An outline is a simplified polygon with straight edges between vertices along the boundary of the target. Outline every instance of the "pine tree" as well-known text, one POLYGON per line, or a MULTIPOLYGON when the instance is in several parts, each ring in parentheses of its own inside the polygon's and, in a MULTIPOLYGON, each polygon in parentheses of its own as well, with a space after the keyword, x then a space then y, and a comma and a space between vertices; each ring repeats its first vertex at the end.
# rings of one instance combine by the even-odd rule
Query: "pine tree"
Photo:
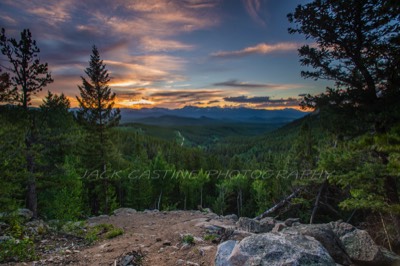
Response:
POLYGON ((6 100, 18 104, 22 106, 27 120, 27 130, 25 136, 25 147, 27 175, 27 187, 26 204, 36 218, 37 214, 37 203, 36 180, 37 163, 35 151, 35 146, 38 136, 35 135, 37 131, 34 112, 28 109, 31 104, 31 95, 41 91, 45 86, 53 81, 48 69, 47 63, 41 63, 38 57, 40 50, 36 45, 36 41, 32 39, 32 35, 28 28, 21 32, 19 41, 13 38, 7 38, 3 27, 0 34, 0 44, 1 52, 8 60, 9 66, 5 67, 9 72, 1 74, 0 89, 0 97, 2 101, 6 100))
POLYGON ((393 216, 393 222, 398 228, 400 224, 400 212, 399 179, 398 172, 388 170, 398 156, 397 151, 392 147, 397 147, 399 135, 398 128, 400 116, 400 76, 399 72, 400 60, 400 9, 398 1, 372 0, 315 0, 304 5, 299 5, 293 14, 288 15, 289 21, 296 24, 289 32, 302 34, 313 42, 313 46, 305 45, 299 49, 300 60, 301 64, 312 68, 300 74, 306 78, 331 80, 335 82, 335 88, 328 88, 326 92, 315 96, 309 95, 304 98, 303 106, 319 109, 321 120, 326 120, 330 123, 322 123, 336 138, 334 146, 323 153, 318 165, 323 169, 329 168, 336 171, 330 181, 348 190, 350 195, 339 205, 347 209, 367 209, 376 212, 386 212, 393 216), (380 143, 379 139, 384 139, 387 145, 392 140, 390 149, 380 143))
POLYGON ((30 104, 32 94, 35 94, 43 89, 47 84, 54 82, 48 70, 48 63, 41 63, 38 57, 40 50, 37 46, 36 41, 32 39, 32 35, 29 29, 22 30, 19 42, 13 38, 7 38, 5 34, 5 30, 3 27, 0 34, 0 45, 2 54, 5 56, 10 64, 10 66, 5 68, 10 72, 9 81, 4 73, 1 78, 12 88, 9 92, 9 96, 14 96, 14 101, 22 105, 25 110, 27 110, 30 104))
MULTIPOLYGON (((85 72, 89 79, 82 77, 82 85, 78 86, 80 93, 80 97, 76 97, 79 103, 80 110, 77 113, 77 118, 87 130, 86 157, 86 164, 89 171, 96 171, 105 174, 107 171, 107 163, 111 155, 110 153, 111 145, 108 132, 110 128, 118 125, 120 118, 120 112, 118 108, 114 109, 114 102, 116 94, 112 92, 109 86, 110 78, 106 66, 100 58, 100 55, 95 45, 93 46, 88 68, 86 68, 85 72)), ((101 186, 98 181, 88 180, 87 184, 88 194, 88 198, 92 213, 96 214, 99 212, 101 205, 98 198, 100 192, 104 194, 103 212, 108 214, 110 203, 110 195, 109 186, 107 178, 103 178, 101 186)))

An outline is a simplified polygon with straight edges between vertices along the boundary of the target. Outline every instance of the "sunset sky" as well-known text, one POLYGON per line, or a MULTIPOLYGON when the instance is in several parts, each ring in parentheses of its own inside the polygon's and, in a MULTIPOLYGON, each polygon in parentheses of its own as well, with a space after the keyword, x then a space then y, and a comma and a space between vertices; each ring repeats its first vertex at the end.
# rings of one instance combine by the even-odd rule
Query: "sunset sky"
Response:
MULTIPOLYGON (((257 108, 279 108, 296 106, 300 94, 323 92, 328 83, 305 80, 300 76, 301 67, 298 61, 297 48, 306 43, 304 36, 287 34, 288 23, 286 15, 294 10, 297 5, 309 2, 300 0, 118 0, 65 0, 61 1, 41 0, 0 0, 0 27, 5 27, 7 35, 17 37, 22 29, 29 27, 41 50, 40 57, 43 62, 47 62, 55 82, 44 89, 58 93, 62 92, 71 98, 72 105, 76 106, 75 95, 79 94, 77 87, 81 83, 80 76, 84 76, 84 70, 88 65, 92 44, 97 46, 112 78, 110 85, 117 94, 118 107, 156 107, 179 108, 186 105, 201 106, 243 106, 257 108)), ((33 99, 37 104, 44 92, 33 99)), ((2 59, 1 64, 7 63, 2 59)))

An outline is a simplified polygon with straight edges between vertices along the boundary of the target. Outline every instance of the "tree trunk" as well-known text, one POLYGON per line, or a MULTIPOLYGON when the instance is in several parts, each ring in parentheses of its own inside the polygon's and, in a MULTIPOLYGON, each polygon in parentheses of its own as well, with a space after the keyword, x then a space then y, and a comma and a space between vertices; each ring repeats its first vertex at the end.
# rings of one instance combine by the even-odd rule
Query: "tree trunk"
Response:
POLYGON ((319 207, 320 200, 323 193, 327 184, 327 180, 325 180, 322 184, 318 192, 318 194, 315 201, 312 213, 310 219, 310 224, 313 224, 317 211, 319 207))
POLYGON ((389 204, 400 204, 399 196, 397 186, 396 178, 395 178, 392 176, 386 176, 384 181, 384 185, 386 193, 387 200, 389 204))
POLYGON ((34 117, 31 121, 30 131, 27 133, 25 141, 26 151, 26 159, 28 176, 27 181, 26 207, 33 212, 33 218, 37 218, 38 213, 37 212, 37 194, 36 189, 35 166, 35 158, 33 152, 34 152, 32 146, 34 142, 34 117))
POLYGON ((157 204, 157 209, 160 210, 160 207, 162 195, 162 191, 161 189, 159 196, 157 204))
POLYGON ((34 177, 30 177, 30 180, 28 181, 27 190, 27 202, 26 207, 30 210, 31 210, 33 214, 33 218, 37 218, 38 217, 37 208, 37 198, 36 185, 36 181, 34 177))
MULTIPOLYGON (((389 205, 399 205, 400 203, 398 192, 396 179, 392 176, 386 176, 384 185, 386 193, 387 201, 389 205)), ((391 216, 393 224, 396 229, 397 238, 396 242, 396 250, 398 250, 400 245, 400 236, 399 232, 400 224, 400 215, 396 214, 392 214, 391 216)))
POLYGON ((243 202, 242 197, 242 190, 240 190, 238 191, 237 200, 237 205, 238 217, 241 217, 242 213, 243 202))
POLYGON ((103 161, 103 172, 105 176, 104 177, 103 185, 104 191, 105 202, 104 209, 104 214, 108 214, 110 210, 109 209, 109 199, 108 182, 107 177, 108 179, 106 172, 106 165, 103 161))
POLYGON ((201 187, 200 192, 200 205, 202 209, 203 207, 203 187, 201 187))
POLYGON ((239 218, 240 216, 240 195, 238 191, 237 197, 236 201, 237 199, 237 214, 239 218))

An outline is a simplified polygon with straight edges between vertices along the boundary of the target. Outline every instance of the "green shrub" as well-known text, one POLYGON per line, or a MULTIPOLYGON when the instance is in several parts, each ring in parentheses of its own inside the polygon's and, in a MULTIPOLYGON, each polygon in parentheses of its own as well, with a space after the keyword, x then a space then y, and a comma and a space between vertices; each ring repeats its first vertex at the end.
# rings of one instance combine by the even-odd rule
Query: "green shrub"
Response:
POLYGON ((84 238, 85 240, 88 244, 92 244, 98 240, 98 234, 96 230, 89 230, 86 234, 84 238))
POLYGON ((87 232, 85 235, 85 240, 90 244, 91 244, 103 238, 110 239, 123 234, 124 232, 121 228, 117 228, 115 227, 111 224, 99 224, 92 227, 89 227, 87 232))
POLYGON ((86 234, 86 230, 87 224, 85 221, 82 221, 78 222, 68 222, 64 224, 61 228, 61 230, 65 233, 76 236, 80 237, 86 234))
POLYGON ((185 235, 182 237, 182 241, 183 243, 191 245, 194 244, 194 237, 192 235, 188 234, 189 235, 185 235))
POLYGON ((213 234, 208 234, 204 236, 204 240, 207 241, 213 241, 217 239, 218 237, 217 235, 213 234))
POLYGON ((23 237, 25 238, 19 239, 11 238, 7 240, 0 242, 0 263, 10 262, 13 261, 19 262, 24 261, 30 261, 39 258, 36 256, 34 244, 32 239, 27 237, 23 237))
POLYGON ((108 239, 110 239, 118 236, 123 234, 124 233, 123 229, 119 228, 113 228, 112 230, 106 233, 105 237, 108 239))

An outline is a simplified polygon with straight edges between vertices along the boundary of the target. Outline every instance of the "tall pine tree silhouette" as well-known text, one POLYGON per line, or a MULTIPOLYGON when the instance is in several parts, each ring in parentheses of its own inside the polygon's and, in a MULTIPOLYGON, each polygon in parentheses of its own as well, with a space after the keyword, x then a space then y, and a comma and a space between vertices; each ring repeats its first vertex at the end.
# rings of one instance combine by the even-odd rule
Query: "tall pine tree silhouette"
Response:
POLYGON ((86 165, 92 173, 96 171, 97 175, 90 175, 93 180, 86 180, 89 204, 93 214, 98 214, 100 210, 104 213, 109 213, 110 199, 108 184, 110 182, 105 178, 99 178, 102 173, 106 173, 108 160, 110 156, 111 145, 108 134, 108 130, 112 127, 117 126, 121 117, 119 108, 114 109, 114 102, 116 94, 112 92, 109 86, 110 78, 106 66, 100 58, 100 54, 96 46, 93 46, 88 68, 86 68, 85 72, 89 79, 82 77, 82 85, 78 86, 80 93, 80 97, 76 97, 79 103, 80 110, 77 113, 78 120, 86 127, 88 134, 88 138, 85 149, 86 151, 86 165), (105 200, 100 203, 99 194, 103 194, 101 198, 105 200))

